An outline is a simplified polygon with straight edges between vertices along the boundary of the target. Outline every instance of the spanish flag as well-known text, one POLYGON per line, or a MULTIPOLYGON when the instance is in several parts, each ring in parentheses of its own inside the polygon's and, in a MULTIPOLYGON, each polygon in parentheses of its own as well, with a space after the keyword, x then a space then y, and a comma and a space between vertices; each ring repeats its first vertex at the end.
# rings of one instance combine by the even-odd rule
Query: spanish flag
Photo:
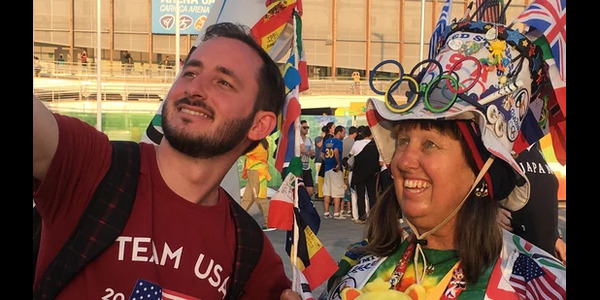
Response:
POLYGON ((296 1, 280 0, 278 1, 273 1, 267 8, 267 14, 256 23, 251 29, 251 33, 254 38, 268 54, 285 28, 292 19, 292 14, 296 6, 296 1))

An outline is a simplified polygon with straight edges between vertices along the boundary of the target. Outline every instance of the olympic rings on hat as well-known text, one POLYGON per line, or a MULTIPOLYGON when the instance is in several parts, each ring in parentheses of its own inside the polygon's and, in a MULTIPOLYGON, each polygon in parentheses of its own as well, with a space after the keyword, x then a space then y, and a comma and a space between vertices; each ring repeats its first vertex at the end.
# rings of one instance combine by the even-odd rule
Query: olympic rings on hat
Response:
POLYGON ((442 79, 446 79, 446 82, 451 81, 452 85, 458 86, 458 81, 453 77, 447 74, 440 74, 442 75, 437 77, 427 85, 424 95, 424 103, 428 110, 435 113, 441 113, 449 109, 455 102, 457 98, 458 94, 452 91, 450 98, 444 96, 445 94, 444 92, 446 88, 451 91, 450 85, 444 84, 440 86, 438 85, 442 79), (438 87, 442 90, 441 95, 448 101, 441 107, 435 107, 431 104, 431 100, 430 96, 433 92, 434 89, 438 88, 438 87))
MULTIPOLYGON (((411 71, 410 74, 417 82, 422 82, 427 71, 428 72, 431 68, 431 64, 433 64, 437 67, 439 71, 437 74, 442 74, 443 70, 442 66, 437 60, 433 59, 426 59, 416 64, 411 71), (427 63, 428 64, 426 68, 421 69, 419 73, 416 77, 415 75, 415 71, 422 65, 426 64, 427 63)), ((430 74, 434 74, 431 71, 430 74)))
POLYGON ((384 102, 388 108, 390 110, 396 113, 402 113, 407 111, 413 107, 417 101, 419 97, 419 86, 416 80, 412 76, 408 75, 405 75, 400 78, 398 78, 392 81, 385 93, 384 102), (409 91, 406 91, 407 99, 407 103, 401 105, 396 102, 392 94, 403 81, 408 82, 409 87, 409 91))
MULTIPOLYGON (((472 83, 468 86, 465 87, 461 90, 454 88, 450 81, 450 77, 446 77, 446 83, 448 87, 452 92, 457 93, 463 93, 469 90, 474 87, 477 83, 482 74, 482 66, 480 61, 476 58, 472 56, 463 56, 452 66, 448 72, 450 74, 457 74, 453 72, 461 66, 463 61, 470 60, 474 61, 476 63, 475 76, 472 80, 472 83)), ((459 78, 454 78, 457 79, 457 83, 459 78)))
POLYGON ((483 112, 485 115, 487 102, 481 102, 466 93, 478 83, 484 71, 482 64, 476 57, 468 56, 464 56, 451 65, 448 71, 444 71, 443 67, 440 62, 434 59, 426 59, 418 63, 413 67, 408 75, 405 74, 402 65, 396 60, 385 60, 377 64, 370 72, 369 84, 374 93, 380 95, 384 95, 384 102, 389 110, 396 113, 403 113, 411 109, 415 105, 419 98, 422 98, 425 106, 428 110, 434 113, 442 113, 451 108, 458 99, 467 102, 483 112), (385 92, 378 90, 374 85, 374 76, 383 65, 392 63, 398 67, 400 76, 391 82, 385 92), (393 95, 403 82, 408 84, 407 90, 403 91, 407 98, 407 102, 400 105, 393 95), (465 67, 465 61, 471 61, 474 63, 465 67), (458 74, 467 74, 467 78, 461 78, 458 74), (465 83, 471 80, 468 85, 465 83))
POLYGON ((377 71, 380 68, 384 65, 389 63, 393 64, 397 66, 399 70, 399 77, 397 78, 402 78, 404 75, 404 70, 400 62, 390 59, 389 60, 385 60, 376 65, 370 72, 369 79, 369 85, 371 89, 375 94, 380 95, 384 95, 387 93, 377 90, 374 85, 374 78, 377 71))

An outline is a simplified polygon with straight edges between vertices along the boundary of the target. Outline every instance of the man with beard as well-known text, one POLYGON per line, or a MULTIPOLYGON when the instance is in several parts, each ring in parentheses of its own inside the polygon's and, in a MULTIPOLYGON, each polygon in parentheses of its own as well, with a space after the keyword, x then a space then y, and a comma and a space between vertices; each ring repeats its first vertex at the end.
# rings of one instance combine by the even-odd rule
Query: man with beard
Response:
MULTIPOLYGON (((242 154, 253 148, 273 130, 284 100, 284 85, 278 67, 248 33, 247 28, 229 23, 220 23, 208 28, 201 44, 191 50, 180 73, 167 94, 162 112, 164 137, 158 146, 139 142, 139 175, 131 211, 122 211, 119 202, 112 206, 109 216, 129 214, 117 238, 67 282, 51 282, 63 285, 55 298, 64 299, 137 298, 144 290, 186 298, 219 299, 259 299, 278 299, 282 293, 289 294, 290 280, 285 276, 282 261, 256 222, 238 224, 239 205, 219 186, 226 173, 242 154), (238 236, 240 231, 262 238, 262 249, 241 293, 231 293, 230 287, 238 278, 236 272, 245 268, 239 263, 240 250, 238 236)), ((41 285, 49 280, 45 270, 55 265, 54 257, 63 254, 62 247, 86 215, 86 208, 106 173, 115 166, 113 147, 107 136, 78 119, 52 113, 33 95, 33 153, 34 201, 42 220, 42 231, 37 260, 34 255, 34 298, 50 298, 41 285)), ((113 220, 100 218, 96 221, 98 230, 83 239, 85 245, 93 245, 106 230, 111 230, 113 220)), ((77 262, 88 257, 86 246, 80 253, 72 250, 68 262, 77 262)), ((123 188, 116 185, 117 194, 123 188)), ((73 267, 65 264, 64 271, 73 267)))

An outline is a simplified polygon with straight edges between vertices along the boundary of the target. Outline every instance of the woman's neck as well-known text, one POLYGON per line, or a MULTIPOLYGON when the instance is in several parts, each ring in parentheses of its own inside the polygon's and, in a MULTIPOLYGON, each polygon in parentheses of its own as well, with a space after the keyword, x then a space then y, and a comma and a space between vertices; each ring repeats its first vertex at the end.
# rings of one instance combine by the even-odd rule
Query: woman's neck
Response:
POLYGON ((455 242, 454 238, 455 228, 455 217, 443 226, 432 232, 426 233, 434 228, 420 228, 415 226, 415 228, 418 232, 414 233, 418 236, 427 233, 427 237, 423 238, 427 241, 426 248, 434 249, 443 250, 455 249, 455 242))

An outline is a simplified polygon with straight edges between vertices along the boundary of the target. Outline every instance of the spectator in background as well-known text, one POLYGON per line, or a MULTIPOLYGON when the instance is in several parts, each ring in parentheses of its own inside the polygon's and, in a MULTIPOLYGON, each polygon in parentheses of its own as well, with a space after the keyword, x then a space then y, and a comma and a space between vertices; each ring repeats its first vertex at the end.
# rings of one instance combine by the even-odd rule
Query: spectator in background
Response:
POLYGON ((129 73, 132 69, 133 61, 133 59, 130 53, 126 50, 123 53, 121 60, 122 67, 125 72, 125 73, 129 73))
POLYGON ((83 67, 86 68, 87 68, 88 59, 87 52, 84 50, 83 50, 80 55, 81 62, 83 67))
POLYGON ((317 190, 316 197, 318 198, 322 198, 322 178, 321 174, 320 169, 322 163, 320 155, 321 150, 324 140, 325 139, 323 139, 326 134, 327 130, 325 126, 322 126, 320 131, 320 135, 315 137, 314 140, 316 157, 315 155, 315 167, 317 178, 316 183, 317 181, 317 190))
POLYGON ((34 55, 34 59, 33 63, 34 67, 35 77, 39 77, 39 75, 42 69, 41 61, 40 61, 39 57, 35 56, 34 55))
POLYGON ((360 94, 360 74, 358 71, 354 71, 352 74, 352 76, 354 84, 354 94, 360 94))
POLYGON ((320 153, 323 163, 321 167, 324 171, 323 195, 324 199, 324 218, 330 218, 329 208, 331 199, 333 198, 334 210, 333 218, 338 220, 345 219, 345 216, 340 215, 340 201, 344 196, 344 175, 341 155, 342 149, 342 140, 345 135, 345 127, 339 125, 335 127, 333 137, 326 139, 320 153))
POLYGON ((377 188, 378 194, 377 192, 377 197, 386 191, 386 189, 390 188, 393 184, 393 179, 390 171, 387 167, 387 166, 383 161, 381 157, 379 159, 379 163, 381 167, 380 170, 377 182, 377 188))
POLYGON ((342 158, 347 158, 353 144, 354 144, 357 133, 357 127, 355 126, 350 126, 348 129, 348 134, 343 140, 343 149, 342 158))
POLYGON ((309 128, 308 124, 306 120, 301 120, 300 134, 302 142, 300 146, 300 156, 302 164, 302 175, 303 181, 310 199, 314 192, 314 180, 311 169, 310 164, 310 159, 315 158, 316 154, 315 146, 312 140, 308 135, 309 128))
POLYGON ((57 65, 57 73, 62 73, 62 69, 64 64, 64 59, 63 54, 59 54, 56 65, 57 65))
POLYGON ((242 172, 242 178, 246 178, 247 182, 241 202, 241 205, 247 212, 255 202, 262 213, 264 223, 262 227, 263 231, 270 231, 275 229, 273 228, 268 228, 267 224, 268 220, 269 204, 267 197, 268 181, 272 180, 268 168, 268 152, 269 144, 266 138, 263 138, 258 145, 245 154, 246 158, 242 172))
POLYGON ((329 138, 333 137, 333 132, 334 124, 333 122, 329 122, 321 128, 323 137, 321 141, 321 145, 319 147, 319 152, 317 152, 317 155, 320 159, 320 163, 317 171, 318 175, 317 185, 318 183, 318 197, 323 199, 323 195, 322 188, 323 184, 325 175, 325 170, 323 167, 323 160, 320 156, 321 151, 324 147, 324 142, 329 138))
POLYGON ((356 204, 358 217, 354 222, 365 224, 368 215, 366 211, 371 209, 375 203, 376 199, 376 182, 379 171, 381 167, 379 161, 379 153, 372 137, 371 129, 367 126, 359 126, 357 138, 349 154, 353 161, 352 166, 353 170, 350 185, 356 192, 356 204), (366 194, 368 198, 367 201, 366 194))
POLYGON ((166 56, 162 64, 163 64, 163 68, 168 69, 172 69, 173 67, 173 63, 170 59, 169 55, 166 55, 166 56))
MULTIPOLYGON (((342 161, 347 164, 348 154, 354 143, 357 132, 357 126, 350 126, 347 131, 348 135, 344 138, 342 142, 343 146, 342 153, 342 161)), ((346 185, 346 190, 345 195, 341 203, 341 209, 340 213, 345 216, 348 215, 349 217, 352 213, 351 190, 349 182, 346 185)), ((348 171, 348 175, 344 177, 351 176, 348 171)), ((349 177, 348 180, 352 180, 349 177)), ((344 167, 346 168, 346 164, 344 167)))

